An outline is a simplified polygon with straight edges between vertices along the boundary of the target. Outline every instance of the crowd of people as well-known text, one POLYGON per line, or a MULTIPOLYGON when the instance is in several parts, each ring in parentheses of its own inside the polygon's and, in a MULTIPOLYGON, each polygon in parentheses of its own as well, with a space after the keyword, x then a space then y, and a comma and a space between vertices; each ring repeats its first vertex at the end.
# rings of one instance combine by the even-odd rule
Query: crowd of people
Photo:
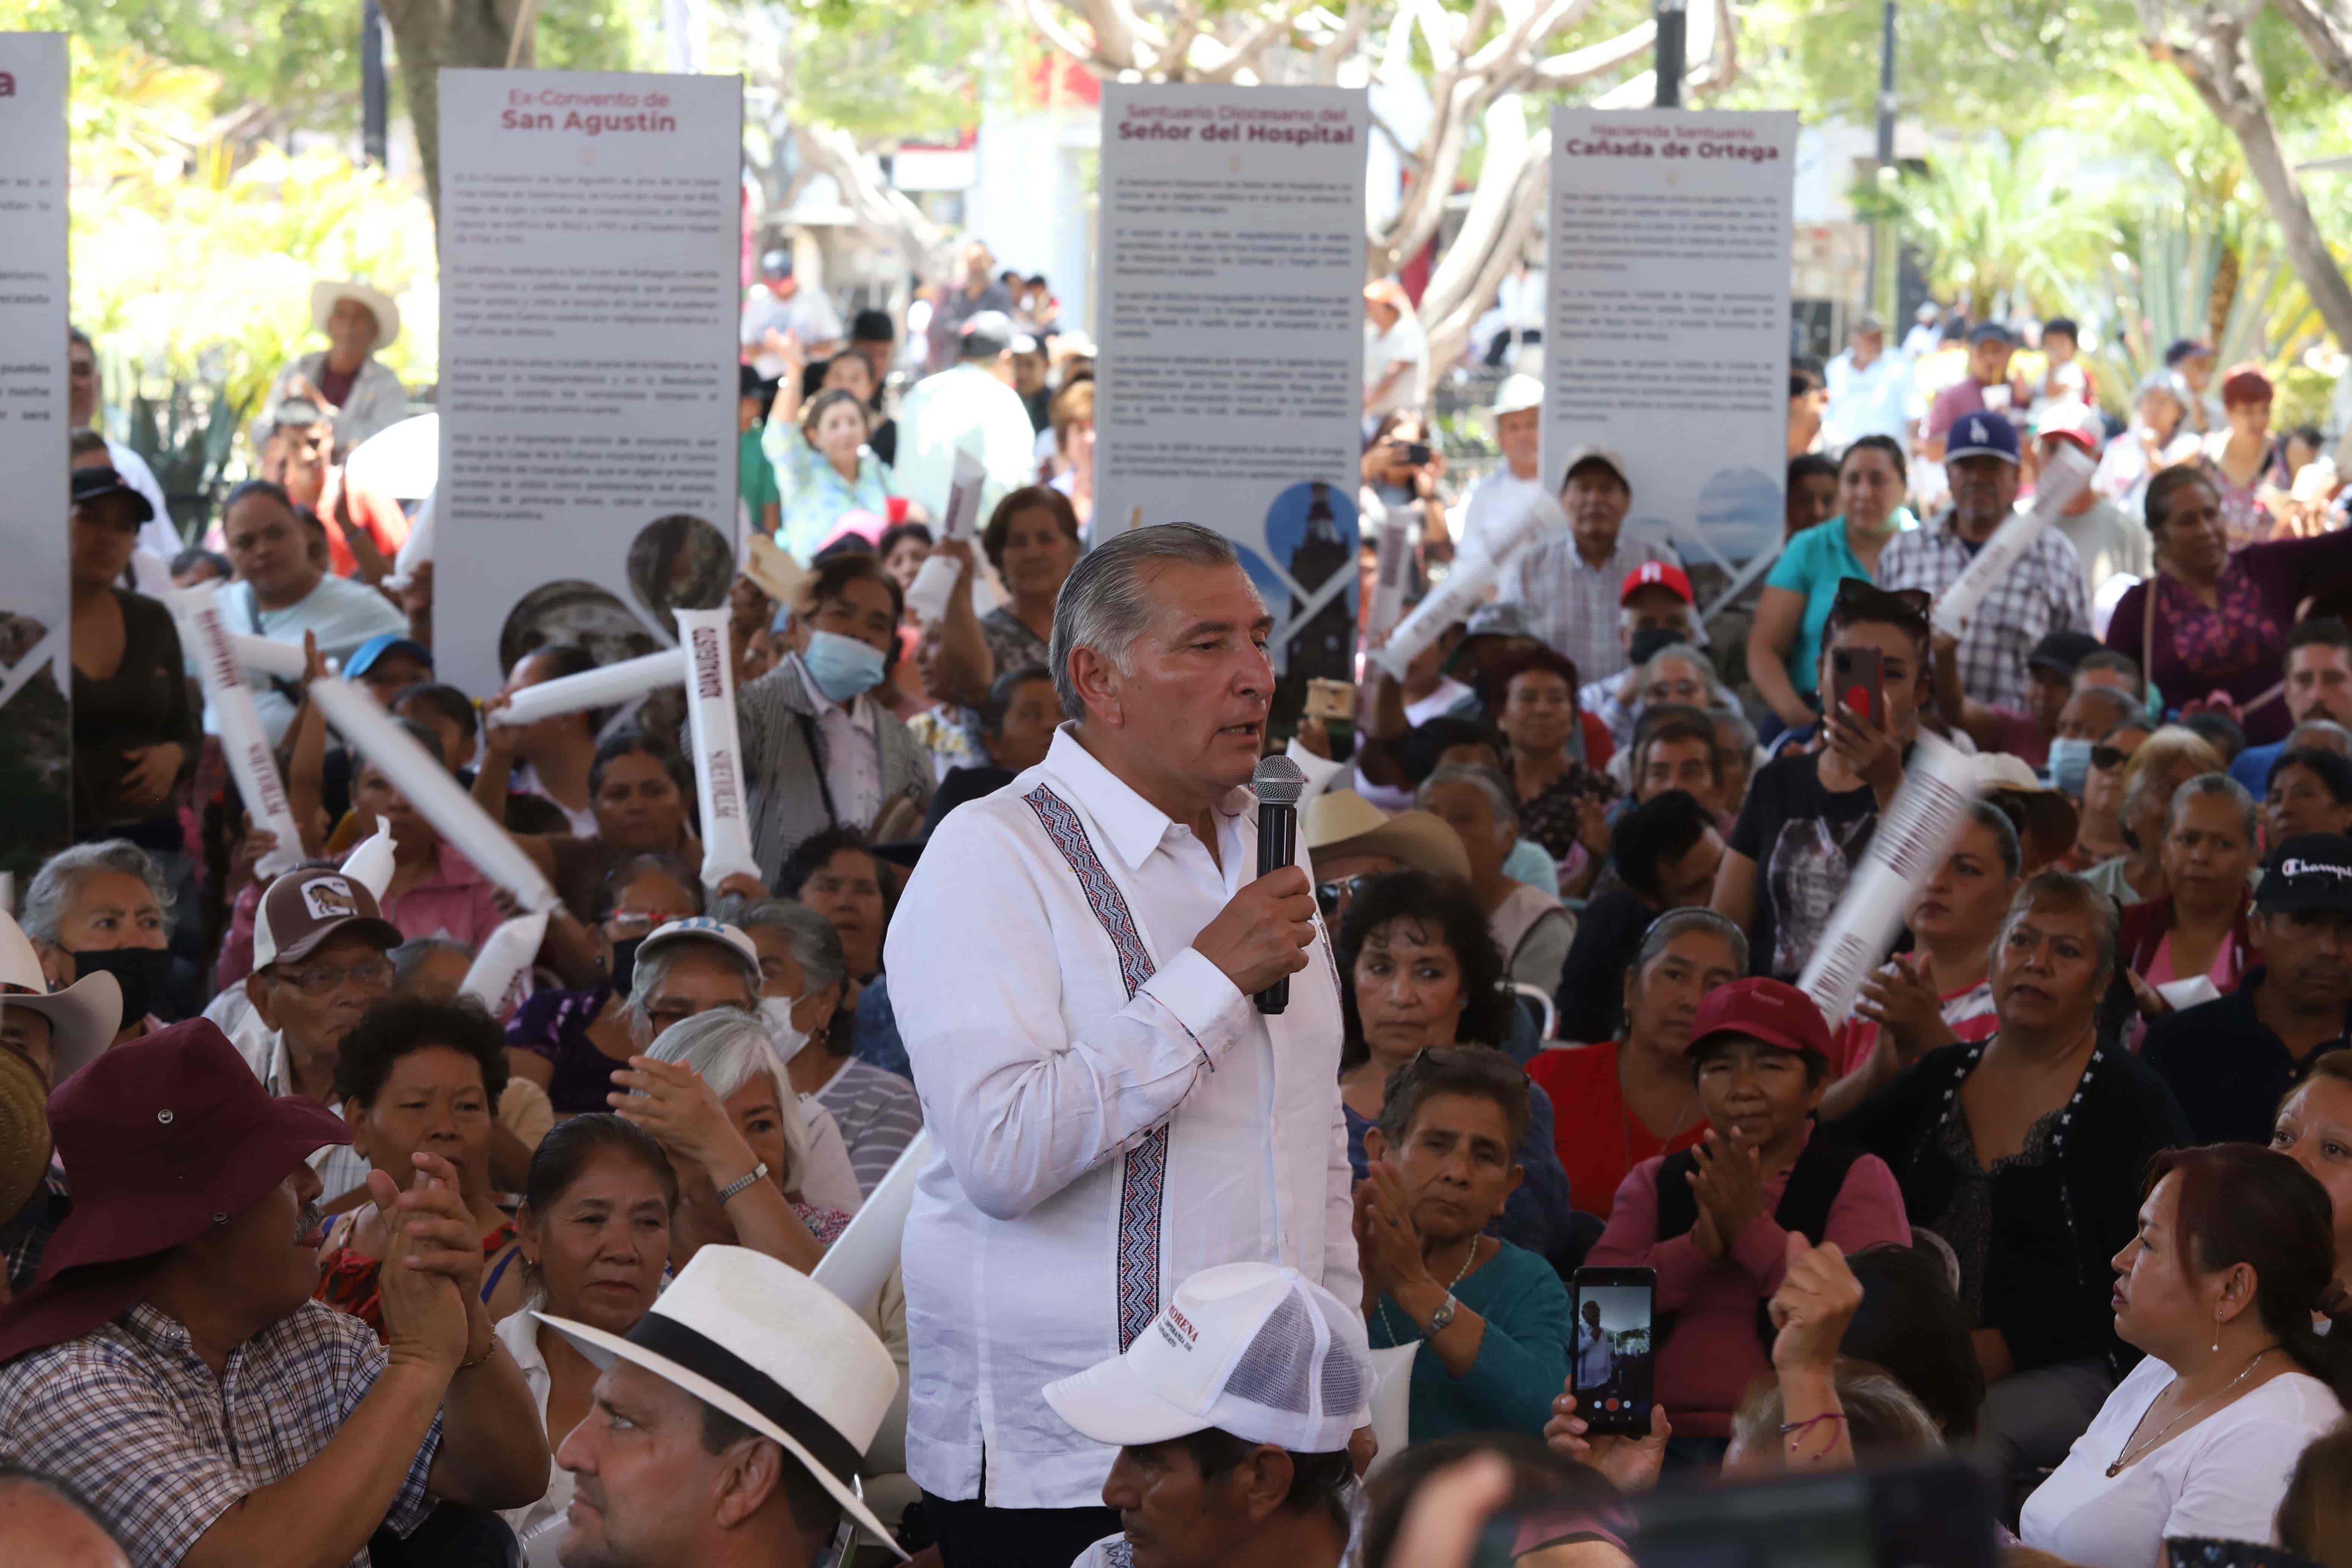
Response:
POLYGON ((341 463, 401 396, 370 354, 399 324, 373 289, 321 289, 322 351, 289 366, 257 427, 257 468, 167 570, 304 669, 249 681, 286 797, 278 818, 239 797, 169 605, 139 589, 158 499, 105 440, 76 437, 69 532, 78 841, 45 860, 0 939, 0 1538, 94 1536, 89 1562, 704 1565, 932 1552, 950 1568, 1415 1563, 1432 1498, 1516 1499, 1518 1558, 1570 1540, 1621 1548, 1625 1497, 1691 1476, 1961 1455, 1986 1468, 2011 1543, 2036 1563, 2152 1568, 2214 1540, 2351 1564, 2352 998, 2352 634, 2326 600, 2352 578, 2352 530, 2266 432, 2269 383, 2187 345, 2112 433, 2068 322, 2044 323, 2032 379, 1998 323, 1967 331, 1962 379, 1928 393, 1875 321, 1792 402, 1789 538, 1760 582, 1745 645, 1711 637, 1691 562, 1631 531, 1633 469, 1597 446, 1540 468, 1541 382, 1506 377, 1489 416, 1500 461, 1453 506, 1429 445, 1427 347, 1395 282, 1367 289, 1366 528, 1412 530, 1412 597, 1532 512, 1495 590, 1394 673, 1362 658, 1352 724, 1292 716, 1277 699, 1276 621, 1226 537, 1193 524, 1097 531, 1091 511, 1092 346, 976 242, 914 321, 837 310, 772 251, 744 310, 740 429, 746 519, 804 570, 739 576, 727 598, 751 868, 706 864, 694 734, 674 693, 547 713, 522 694, 597 668, 581 646, 530 647, 490 691, 436 678, 429 570, 388 574, 408 519, 341 481, 341 463), (1976 798, 1904 906, 1895 951, 1837 1017, 1798 984, 1924 746, 1962 753, 1976 798), (1624 1386, 1580 1268, 1648 1271, 1656 1392, 1647 1433, 1600 1433, 1577 1392, 1624 1386), (2098 473, 1951 637, 1933 607, 2069 447, 2098 473), (518 979, 485 987, 520 891, 477 863, 480 825, 555 893, 518 979), (1261 874, 1254 770, 1280 752, 1307 778, 1294 860, 1261 874), (316 696, 331 662, 455 787, 342 734, 316 696), (896 1264, 877 1294, 847 1303, 811 1279, 871 1214, 896 1264), (987 468, 978 549, 932 535, 958 451, 987 468), (936 620, 909 611, 907 590, 934 551, 962 569, 936 620), (1402 1451, 1376 1451, 1375 1390, 1402 1352, 1402 1451))

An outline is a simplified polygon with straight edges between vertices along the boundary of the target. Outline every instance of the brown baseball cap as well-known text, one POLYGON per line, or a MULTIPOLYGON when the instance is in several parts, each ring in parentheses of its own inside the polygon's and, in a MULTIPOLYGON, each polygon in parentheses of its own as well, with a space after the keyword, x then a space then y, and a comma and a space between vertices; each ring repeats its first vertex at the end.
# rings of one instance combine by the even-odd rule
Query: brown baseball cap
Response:
POLYGON ((383 917, 376 898, 362 881, 333 868, 297 868, 278 877, 263 895, 256 918, 253 965, 256 972, 275 963, 302 959, 332 935, 344 931, 362 936, 388 951, 405 940, 399 929, 383 917))

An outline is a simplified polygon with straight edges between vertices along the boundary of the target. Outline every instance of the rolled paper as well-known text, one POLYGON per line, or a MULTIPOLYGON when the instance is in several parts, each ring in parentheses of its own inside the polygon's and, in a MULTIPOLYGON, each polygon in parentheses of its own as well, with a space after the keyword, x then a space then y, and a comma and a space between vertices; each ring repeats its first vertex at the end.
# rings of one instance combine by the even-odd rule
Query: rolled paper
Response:
MULTIPOLYGON (((981 494, 985 483, 985 470, 978 458, 967 450, 958 449, 942 531, 942 540, 968 541, 972 535, 981 494)), ((961 575, 961 563, 952 557, 934 552, 925 561, 914 584, 906 591, 905 603, 922 625, 934 624, 945 615, 950 594, 961 575)))
POLYGON ((933 1155, 933 1145, 927 1131, 918 1132, 815 1267, 809 1278, 860 1313, 869 1313, 889 1275, 900 1266, 901 1242, 919 1175, 933 1155))
POLYGON ((416 567, 433 559, 436 489, 424 496, 411 523, 410 531, 395 554, 394 574, 385 581, 394 587, 405 586, 416 567))
POLYGON ((700 875, 706 887, 715 891, 726 878, 740 874, 758 879, 761 872, 751 845, 729 636, 729 610, 719 609, 674 611, 689 664, 688 710, 704 851, 700 875))
POLYGON ((306 660, 303 647, 299 643, 284 642, 232 631, 227 636, 237 663, 245 670, 268 678, 300 682, 306 672, 306 660))
POLYGON ((1323 793, 1343 773, 1349 771, 1350 763, 1337 762, 1312 753, 1295 736, 1286 744, 1284 755, 1298 766, 1307 782, 1299 798, 1302 804, 1323 793))
POLYGON ((514 994, 527 969, 544 942, 550 917, 549 910, 541 910, 521 913, 502 922, 484 940, 459 988, 461 994, 478 1000, 495 1017, 504 1018, 521 998, 514 994))
POLYGON ((1500 570, 1496 562, 1482 553, 1467 552, 1458 555, 1451 573, 1394 628, 1375 656, 1384 668, 1402 682, 1412 661, 1454 621, 1467 616, 1493 586, 1500 570))
POLYGON ((1890 952, 1913 896, 1937 871, 1956 838, 1969 805, 1979 794, 1982 781, 1973 760, 1931 734, 1921 733, 1915 746, 1901 787, 1875 828, 1864 858, 1855 870, 1797 983, 1813 999, 1833 1029, 1847 1016, 1863 982, 1890 952))
POLYGON ((2032 505, 2004 521, 1958 577, 1937 598, 1931 617, 1936 629, 1957 638, 1963 635, 1968 621, 1995 584, 2005 576, 2046 528, 2079 496, 2095 470, 2092 459, 2070 443, 2063 443, 2044 460, 2032 505))
POLYGON ((1370 1352, 1376 1378, 1370 1404, 1370 1421, 1378 1449, 1368 1475, 1382 1468, 1409 1447, 1409 1410, 1412 1364, 1421 1347, 1417 1341, 1414 1344, 1371 1349, 1370 1352))
POLYGON ((488 880, 510 893, 526 910, 553 910, 558 896, 534 861, 471 797, 442 764, 383 710, 365 690, 338 677, 324 677, 310 683, 310 695, 330 722, 355 750, 373 763, 443 838, 467 858, 488 880))
POLYGON ((271 746, 258 717, 235 645, 236 639, 222 621, 215 584, 206 582, 186 590, 173 590, 170 602, 180 623, 184 644, 193 652, 205 698, 215 717, 223 754, 256 827, 275 836, 275 847, 256 863, 255 875, 265 881, 296 867, 302 860, 302 842, 271 746))
POLYGON ((1375 592, 1366 635, 1378 639, 1392 631, 1402 614, 1411 553, 1412 542, 1400 520, 1392 518, 1381 532, 1378 547, 1375 592))
POLYGON ((687 677, 688 660, 683 649, 672 647, 527 687, 511 694, 508 705, 487 715, 488 723, 504 726, 520 726, 560 714, 628 702, 661 687, 682 683, 687 677))
POLYGON ((345 876, 363 884, 374 898, 381 900, 395 869, 394 839, 388 819, 378 816, 375 832, 348 853, 339 868, 345 876))

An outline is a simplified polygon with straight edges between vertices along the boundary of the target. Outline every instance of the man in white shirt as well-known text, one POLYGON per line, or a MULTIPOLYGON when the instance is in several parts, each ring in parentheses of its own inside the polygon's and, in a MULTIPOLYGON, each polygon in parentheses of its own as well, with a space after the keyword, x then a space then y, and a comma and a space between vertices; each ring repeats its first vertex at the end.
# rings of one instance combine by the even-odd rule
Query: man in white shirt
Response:
POLYGON ((1012 384, 1012 323, 1002 312, 983 311, 968 318, 960 330, 957 363, 915 385, 902 399, 898 415, 897 460, 892 469, 901 493, 923 506, 933 519, 945 516, 957 449, 969 449, 981 459, 986 475, 979 513, 985 519, 1006 493, 1034 482, 1035 433, 1026 407, 1012 384))
POLYGON ((1515 374, 1503 380, 1488 415, 1488 426, 1504 459, 1469 488, 1461 509, 1462 526, 1459 549, 1491 554, 1496 539, 1530 507, 1540 515, 1532 537, 1566 532, 1567 518, 1552 490, 1542 482, 1539 465, 1544 384, 1533 375, 1515 374))
POLYGON ((1386 414, 1397 411, 1419 412, 1428 405, 1428 343, 1410 298, 1394 279, 1384 279, 1365 287, 1364 421, 1368 434, 1386 414))
POLYGON ((841 346, 845 331, 839 314, 821 291, 802 287, 793 277, 793 263, 788 251, 778 249, 767 252, 761 258, 761 282, 750 289, 740 316, 739 340, 761 381, 772 389, 790 367, 785 352, 796 347, 800 362, 830 354, 841 346))
MULTIPOLYGON (((325 539, 297 517, 283 488, 266 480, 247 480, 230 490, 222 512, 227 553, 239 575, 217 591, 224 625, 235 632, 300 647, 305 631, 315 634, 320 654, 341 661, 370 638, 385 633, 405 637, 411 629, 406 616, 374 588, 325 572, 325 539)), ((258 716, 272 745, 278 743, 295 714, 299 694, 291 682, 247 674, 258 716)), ((204 725, 207 733, 217 733, 216 720, 208 703, 204 725)))
POLYGON ((1841 451, 1864 435, 1879 434, 1901 440, 1908 427, 1912 367, 1906 358, 1887 353, 1885 323, 1875 315, 1864 315, 1857 323, 1850 348, 1832 360, 1824 371, 1828 399, 1822 433, 1824 450, 1841 451))
MULTIPOLYGON (((183 547, 179 535, 170 519, 163 495, 148 464, 134 449, 109 437, 104 438, 111 467, 130 487, 149 500, 152 514, 140 529, 138 548, 156 554, 167 566, 183 547)), ((79 328, 68 328, 68 426, 73 432, 94 427, 103 384, 91 339, 79 328)))
POLYGON ((1900 346, 1901 357, 1909 362, 1937 353, 1941 341, 1940 310, 1933 300, 1923 301, 1915 313, 1915 324, 1907 332, 1900 346))
POLYGON ((1083 559, 1060 593, 1051 659, 1066 722, 1043 763, 941 821, 897 909, 885 948, 889 971, 923 977, 893 1000, 937 1152, 919 1178, 903 1247, 910 1360, 908 1461, 948 1561, 1061 1567, 1119 1525, 1097 1501, 1116 1451, 1076 1434, 1047 1407, 1041 1388, 1127 1350, 1184 1279, 1215 1265, 1255 1260, 1294 1268, 1345 1301, 1360 1301, 1344 1117, 1335 1087, 1341 1035, 1338 978, 1301 859, 1260 878, 1251 776, 1261 752, 1274 677, 1265 649, 1273 622, 1226 539, 1192 524, 1167 524, 1122 533, 1083 559), (1261 1014, 1252 996, 1287 978, 1287 1008, 1261 1014))

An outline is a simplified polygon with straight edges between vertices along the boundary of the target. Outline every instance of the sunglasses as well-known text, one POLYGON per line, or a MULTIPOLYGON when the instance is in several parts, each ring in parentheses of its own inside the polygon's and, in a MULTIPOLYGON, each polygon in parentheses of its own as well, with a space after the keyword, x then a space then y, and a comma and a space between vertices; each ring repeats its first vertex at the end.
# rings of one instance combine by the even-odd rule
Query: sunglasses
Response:
POLYGON ((1861 577, 1845 577, 1840 581, 1832 605, 1832 616, 1846 620, 1855 619, 1883 621, 1923 630, 1928 626, 1933 596, 1924 589, 1885 590, 1861 577))
POLYGON ((1342 901, 1360 896, 1375 879, 1374 874, 1360 874, 1354 877, 1318 884, 1315 889, 1318 906, 1327 917, 1336 915, 1342 901))
POLYGON ((2128 760, 2129 755, 2120 748, 2105 744, 2095 744, 2090 753, 2091 765, 2101 771, 2108 771, 2120 766, 2128 760))

